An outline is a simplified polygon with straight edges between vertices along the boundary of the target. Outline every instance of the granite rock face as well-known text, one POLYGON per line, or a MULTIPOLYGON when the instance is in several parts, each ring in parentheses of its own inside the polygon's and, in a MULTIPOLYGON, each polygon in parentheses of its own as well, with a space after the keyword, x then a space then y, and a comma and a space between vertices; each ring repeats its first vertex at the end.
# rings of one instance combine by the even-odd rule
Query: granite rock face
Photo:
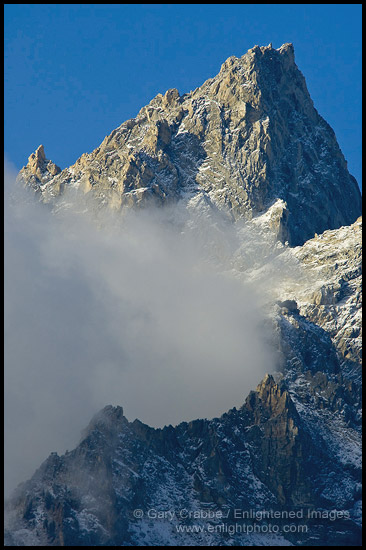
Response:
POLYGON ((255 46, 240 58, 230 57, 222 66, 219 74, 192 92, 181 95, 175 88, 158 95, 132 119, 125 122, 104 139, 100 146, 91 153, 82 155, 73 166, 60 171, 56 166, 35 170, 33 157, 19 175, 36 190, 44 201, 60 201, 68 188, 78 189, 96 199, 97 203, 117 210, 132 206, 142 206, 152 202, 161 204, 202 194, 206 202, 224 211, 233 219, 248 219, 267 210, 278 199, 285 204, 278 221, 280 239, 294 245, 300 245, 315 234, 352 223, 361 213, 361 197, 356 181, 349 173, 333 131, 317 112, 309 95, 303 75, 295 65, 293 44, 284 44, 280 49, 255 46))

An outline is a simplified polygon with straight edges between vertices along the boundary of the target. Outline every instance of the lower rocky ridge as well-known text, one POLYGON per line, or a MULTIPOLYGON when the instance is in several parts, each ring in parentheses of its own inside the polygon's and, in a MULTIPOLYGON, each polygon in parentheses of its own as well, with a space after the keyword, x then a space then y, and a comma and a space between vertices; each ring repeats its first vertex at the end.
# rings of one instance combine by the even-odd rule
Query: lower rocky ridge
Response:
POLYGON ((234 408, 220 417, 154 429, 138 421, 128 422, 121 407, 107 406, 93 418, 78 447, 62 456, 52 453, 29 481, 19 486, 8 503, 8 530, 6 545, 100 546, 215 545, 241 546, 282 545, 359 545, 358 506, 360 486, 360 466, 356 463, 358 443, 357 425, 334 412, 333 403, 336 394, 339 406, 347 400, 346 391, 336 377, 318 374, 296 382, 302 388, 295 397, 293 384, 284 376, 274 377, 268 374, 238 410, 234 408), (323 390, 327 396, 321 410, 315 402, 323 390), (290 525, 301 532, 286 532, 290 525), (271 516, 262 518, 263 510, 271 516))

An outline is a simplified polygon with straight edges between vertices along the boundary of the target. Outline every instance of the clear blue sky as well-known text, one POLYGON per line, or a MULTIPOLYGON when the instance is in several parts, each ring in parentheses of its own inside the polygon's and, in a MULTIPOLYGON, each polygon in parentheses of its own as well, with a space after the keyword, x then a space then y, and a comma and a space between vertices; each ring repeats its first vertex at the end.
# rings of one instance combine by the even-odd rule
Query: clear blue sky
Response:
POLYGON ((265 45, 271 42, 276 49, 286 42, 294 42, 296 63, 304 75, 316 108, 333 128, 352 174, 361 182, 361 4, 83 4, 5 4, 5 121, 4 136, 6 157, 19 169, 26 163, 29 155, 43 142, 46 155, 63 168, 73 163, 82 153, 91 151, 116 127, 133 116, 158 93, 176 86, 180 93, 189 92, 217 73, 225 59, 232 55, 240 56, 256 44, 265 45))

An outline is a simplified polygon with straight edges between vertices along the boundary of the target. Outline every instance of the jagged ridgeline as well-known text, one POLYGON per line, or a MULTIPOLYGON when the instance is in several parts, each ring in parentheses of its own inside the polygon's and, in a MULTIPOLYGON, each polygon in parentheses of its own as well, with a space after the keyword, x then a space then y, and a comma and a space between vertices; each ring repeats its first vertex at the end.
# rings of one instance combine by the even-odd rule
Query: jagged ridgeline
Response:
POLYGON ((280 49, 256 46, 239 58, 232 56, 223 64, 219 73, 194 91, 180 96, 176 89, 170 89, 163 95, 159 94, 132 119, 125 122, 106 137, 99 147, 91 153, 82 155, 74 165, 61 171, 53 162, 46 160, 42 145, 30 158, 28 164, 19 175, 42 196, 42 200, 53 202, 61 198, 68 188, 78 188, 96 199, 97 203, 117 210, 126 206, 141 206, 153 201, 160 204, 199 194, 209 203, 229 213, 233 219, 244 218, 248 219, 265 210, 278 199, 283 200, 283 210, 278 220, 278 236, 292 245, 302 244, 317 233, 352 223, 361 213, 361 198, 357 183, 347 170, 347 165, 332 129, 317 112, 309 95, 304 77, 295 64, 293 44, 284 44, 280 49))
MULTIPOLYGON (((284 279, 268 314, 283 372, 267 375, 239 409, 233 408, 219 418, 195 420, 157 430, 138 421, 128 422, 121 407, 107 406, 93 418, 75 449, 60 456, 53 452, 29 481, 20 485, 8 501, 6 545, 101 546, 289 546, 356 546, 361 544, 361 230, 361 197, 356 181, 350 174, 333 132, 314 107, 302 75, 295 63, 292 43, 278 48, 255 46, 240 58, 231 57, 223 64, 219 74, 194 91, 180 96, 175 88, 157 96, 133 118, 112 132, 93 153, 82 155, 73 166, 62 170, 46 157, 41 145, 18 176, 46 202, 58 208, 67 205, 68 190, 78 190, 75 196, 90 197, 95 208, 118 210, 181 202, 220 210, 231 221, 244 220, 258 234, 270 227, 276 238, 267 242, 286 261, 297 261, 305 275, 290 287, 284 279), (252 513, 273 511, 297 514, 292 521, 269 519, 272 529, 252 513), (256 524, 257 531, 243 531, 244 526, 256 524), (296 529, 285 531, 290 522, 296 529)), ((271 263, 264 262, 260 269, 246 267, 252 277, 271 279, 271 263)), ((253 244, 243 239, 239 251, 253 244)), ((240 272, 240 262, 231 265, 240 272)))

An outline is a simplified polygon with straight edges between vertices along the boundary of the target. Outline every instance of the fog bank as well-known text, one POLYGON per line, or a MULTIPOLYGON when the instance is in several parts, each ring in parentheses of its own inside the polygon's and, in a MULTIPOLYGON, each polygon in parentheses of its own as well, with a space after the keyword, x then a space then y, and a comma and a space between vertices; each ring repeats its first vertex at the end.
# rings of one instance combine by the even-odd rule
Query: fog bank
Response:
MULTIPOLYGON (((7 164, 5 171, 5 473, 7 491, 30 476, 51 451, 62 453, 76 445, 83 429, 98 410, 108 404, 121 405, 128 419, 138 418, 149 425, 159 427, 197 418, 218 416, 233 406, 241 406, 250 390, 254 389, 265 373, 275 369, 275 356, 268 342, 270 336, 263 323, 264 315, 259 306, 261 289, 234 278, 229 259, 238 246, 238 233, 223 218, 206 216, 205 209, 177 206, 129 213, 126 217, 101 215, 97 224, 89 216, 68 208, 53 214, 48 206, 37 202, 33 195, 15 186, 13 172, 7 164)), ((252 246, 252 255, 260 251, 252 246)))

